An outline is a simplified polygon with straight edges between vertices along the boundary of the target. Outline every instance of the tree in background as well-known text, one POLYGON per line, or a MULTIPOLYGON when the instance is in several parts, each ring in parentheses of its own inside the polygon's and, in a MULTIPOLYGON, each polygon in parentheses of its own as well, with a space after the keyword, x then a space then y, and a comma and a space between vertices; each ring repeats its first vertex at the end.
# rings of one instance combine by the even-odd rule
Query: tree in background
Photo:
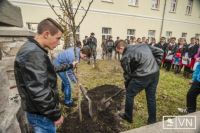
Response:
POLYGON ((59 11, 55 9, 55 5, 51 4, 50 0, 46 0, 46 1, 53 11, 58 18, 59 23, 61 24, 64 30, 64 49, 65 49, 70 46, 70 35, 72 32, 72 41, 73 45, 76 44, 77 36, 76 38, 76 33, 79 28, 81 24, 85 18, 94 0, 88 0, 88 3, 87 8, 84 8, 83 3, 82 5, 83 0, 57 0, 59 4, 59 11), (82 17, 79 22, 76 22, 77 18, 77 14, 79 10, 83 10, 84 12, 82 17), (60 11, 61 11, 61 14, 57 13, 60 11), (76 7, 74 6, 75 4, 76 6, 76 7))

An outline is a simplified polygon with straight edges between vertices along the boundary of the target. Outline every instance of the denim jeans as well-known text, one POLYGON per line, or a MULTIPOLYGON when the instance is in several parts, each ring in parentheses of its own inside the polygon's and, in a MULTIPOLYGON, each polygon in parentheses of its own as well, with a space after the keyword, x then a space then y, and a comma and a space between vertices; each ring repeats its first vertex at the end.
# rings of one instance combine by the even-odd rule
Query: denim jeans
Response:
POLYGON ((148 112, 149 116, 148 120, 148 124, 155 123, 156 121, 156 90, 159 78, 159 72, 158 72, 154 74, 146 77, 138 78, 134 78, 128 83, 128 87, 126 89, 126 93, 125 110, 125 116, 130 120, 132 120, 132 115, 134 107, 133 108, 134 98, 138 93, 144 89, 145 89, 147 102, 148 112))
POLYGON ((186 100, 187 104, 187 111, 190 113, 197 111, 196 110, 197 97, 200 93, 200 82, 193 82, 188 92, 187 93, 187 102, 186 100))
POLYGON ((27 118, 30 125, 34 133, 56 133, 56 128, 54 122, 47 118, 47 117, 40 115, 35 114, 27 113, 27 118))
POLYGON ((64 102, 65 104, 69 104, 73 102, 71 96, 71 87, 70 82, 66 74, 66 72, 59 72, 58 74, 62 81, 62 88, 64 92, 64 102))

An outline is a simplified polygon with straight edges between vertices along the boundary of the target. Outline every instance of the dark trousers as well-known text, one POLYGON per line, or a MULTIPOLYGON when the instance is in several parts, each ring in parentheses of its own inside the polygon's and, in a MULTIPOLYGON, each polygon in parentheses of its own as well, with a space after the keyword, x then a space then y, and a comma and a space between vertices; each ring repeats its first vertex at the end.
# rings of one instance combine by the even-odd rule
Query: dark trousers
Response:
POLYGON ((135 78, 130 81, 126 90, 126 94, 125 109, 125 114, 128 119, 132 120, 133 107, 134 103, 134 98, 138 93, 144 89, 145 89, 147 102, 148 112, 149 116, 148 121, 149 124, 157 122, 156 121, 156 90, 159 78, 159 72, 155 73, 150 76, 139 78, 135 78))
POLYGON ((187 110, 190 114, 191 113, 196 111, 196 101, 197 97, 200 93, 200 82, 193 82, 187 94, 187 110))
POLYGON ((171 61, 166 61, 165 65, 167 66, 165 67, 167 71, 170 71, 171 67, 172 66, 171 61))

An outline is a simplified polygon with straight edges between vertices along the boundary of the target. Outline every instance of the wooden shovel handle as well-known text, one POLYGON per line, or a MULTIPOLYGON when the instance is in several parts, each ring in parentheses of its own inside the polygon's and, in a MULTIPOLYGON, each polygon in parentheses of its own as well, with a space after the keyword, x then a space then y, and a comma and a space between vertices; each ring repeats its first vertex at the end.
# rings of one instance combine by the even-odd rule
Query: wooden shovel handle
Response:
POLYGON ((104 102, 105 103, 106 103, 116 96, 119 95, 123 90, 124 92, 124 89, 120 89, 120 90, 111 96, 107 98, 104 102))

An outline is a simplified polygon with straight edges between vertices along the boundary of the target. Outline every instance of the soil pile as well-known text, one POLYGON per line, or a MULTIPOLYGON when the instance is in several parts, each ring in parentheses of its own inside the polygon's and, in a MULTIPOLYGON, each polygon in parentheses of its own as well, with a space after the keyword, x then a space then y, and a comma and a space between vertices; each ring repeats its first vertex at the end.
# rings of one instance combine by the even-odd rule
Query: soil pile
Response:
POLYGON ((59 132, 62 133, 116 133, 120 132, 121 127, 119 117, 118 119, 117 112, 121 109, 121 105, 124 97, 124 93, 123 92, 118 95, 119 96, 114 97, 110 105, 106 110, 100 111, 98 110, 98 106, 103 97, 107 98, 111 96, 115 93, 121 89, 116 86, 112 85, 104 85, 95 88, 88 91, 88 94, 91 99, 93 103, 93 110, 94 116, 93 120, 89 115, 88 108, 88 103, 86 99, 85 98, 82 102, 82 107, 83 121, 81 122, 79 121, 79 117, 78 112, 72 113, 74 114, 69 114, 67 118, 65 118, 64 122, 61 127, 59 132))

